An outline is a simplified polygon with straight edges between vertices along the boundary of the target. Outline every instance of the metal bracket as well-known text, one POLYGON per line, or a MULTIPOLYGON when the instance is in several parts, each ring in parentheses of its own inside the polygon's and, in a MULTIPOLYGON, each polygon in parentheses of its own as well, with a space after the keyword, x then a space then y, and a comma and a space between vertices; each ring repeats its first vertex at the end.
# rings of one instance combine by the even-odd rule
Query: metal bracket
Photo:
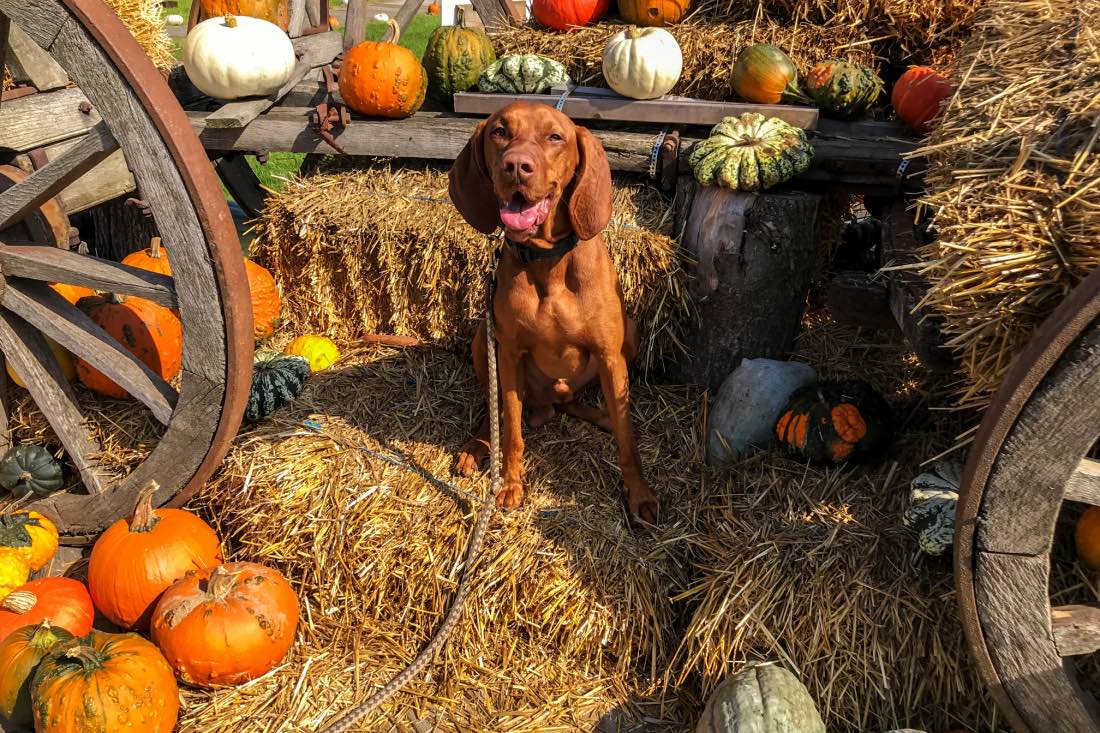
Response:
POLYGON ((333 133, 337 127, 343 128, 351 122, 350 113, 342 103, 337 102, 334 95, 337 89, 334 78, 331 65, 326 65, 322 67, 326 88, 326 98, 310 113, 309 120, 310 126, 328 145, 341 154, 347 154, 336 140, 333 133))
POLYGON ((307 26, 302 29, 302 36, 313 35, 330 31, 329 20, 330 13, 329 8, 329 0, 320 0, 320 13, 318 25, 314 26, 307 26))
POLYGON ((656 180, 660 189, 666 192, 675 190, 679 173, 679 158, 681 143, 681 134, 684 129, 684 125, 676 125, 663 134, 653 169, 653 176, 656 180))

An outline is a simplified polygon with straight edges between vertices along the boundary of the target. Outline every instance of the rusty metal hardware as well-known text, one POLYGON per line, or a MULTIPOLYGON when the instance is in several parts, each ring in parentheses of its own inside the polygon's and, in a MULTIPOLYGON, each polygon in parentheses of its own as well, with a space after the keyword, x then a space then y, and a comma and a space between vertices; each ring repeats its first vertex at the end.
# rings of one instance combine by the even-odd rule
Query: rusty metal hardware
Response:
POLYGON ((678 167, 681 142, 681 133, 684 129, 684 125, 675 125, 664 137, 660 146, 658 165, 658 184, 661 190, 666 191, 675 190, 679 171, 678 167))
POLYGON ((345 127, 351 120, 350 113, 344 105, 336 100, 334 95, 337 89, 331 66, 326 64, 322 69, 326 87, 326 97, 310 114, 309 120, 311 128, 332 148, 341 154, 347 154, 336 140, 333 133, 336 129, 345 127))

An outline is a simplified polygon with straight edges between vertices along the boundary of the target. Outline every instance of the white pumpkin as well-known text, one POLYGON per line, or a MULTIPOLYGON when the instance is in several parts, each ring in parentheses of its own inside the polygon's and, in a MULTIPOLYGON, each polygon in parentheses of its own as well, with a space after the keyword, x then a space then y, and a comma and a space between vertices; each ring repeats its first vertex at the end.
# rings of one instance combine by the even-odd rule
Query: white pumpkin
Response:
POLYGON ((183 50, 183 62, 186 73, 194 85, 202 92, 217 99, 234 99, 253 96, 265 96, 276 91, 287 82, 296 64, 294 50, 288 35, 277 26, 267 21, 252 17, 227 15, 208 19, 197 25, 188 33, 183 50))
POLYGON ((610 87, 620 95, 636 99, 655 99, 668 93, 680 78, 683 64, 682 52, 675 38, 666 30, 656 27, 638 28, 632 27, 613 36, 606 44, 603 59, 603 74, 610 87))
POLYGON ((170 26, 182 26, 184 23, 184 19, 181 15, 177 14, 171 14, 166 16, 166 24, 170 26))

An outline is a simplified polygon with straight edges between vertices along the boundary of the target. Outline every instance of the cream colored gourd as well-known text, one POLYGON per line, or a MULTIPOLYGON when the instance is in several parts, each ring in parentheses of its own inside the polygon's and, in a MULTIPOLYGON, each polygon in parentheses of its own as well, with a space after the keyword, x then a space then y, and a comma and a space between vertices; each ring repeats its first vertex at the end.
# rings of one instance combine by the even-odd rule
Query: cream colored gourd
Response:
POLYGON ((261 19, 244 16, 227 15, 208 19, 197 25, 188 33, 183 50, 183 63, 189 79, 202 92, 217 99, 234 99, 253 96, 265 96, 279 90, 289 78, 296 64, 294 50, 288 35, 276 25, 261 19))
POLYGON ((668 93, 678 81, 682 71, 683 60, 681 50, 676 40, 668 31, 658 27, 638 28, 632 27, 613 36, 606 44, 603 59, 603 74, 610 87, 620 95, 636 99, 655 99, 668 93))

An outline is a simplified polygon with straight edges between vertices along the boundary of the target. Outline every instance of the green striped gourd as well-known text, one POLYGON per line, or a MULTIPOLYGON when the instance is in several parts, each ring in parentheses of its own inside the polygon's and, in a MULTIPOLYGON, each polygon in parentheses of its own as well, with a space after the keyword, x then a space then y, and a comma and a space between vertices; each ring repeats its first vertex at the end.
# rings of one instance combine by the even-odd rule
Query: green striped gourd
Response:
POLYGON ((478 82, 479 91, 487 93, 532 94, 543 94, 553 87, 569 84, 570 79, 563 64, 547 57, 538 55, 513 55, 502 58, 491 64, 482 74, 478 82))
POLYGON ((482 29, 453 26, 444 26, 436 29, 429 39, 423 58, 423 64, 427 72, 429 95, 438 100, 447 100, 456 93, 467 91, 476 85, 482 72, 497 59, 491 41, 482 29))
POLYGON ((962 467, 956 463, 942 460, 933 464, 931 471, 919 475, 911 482, 910 505, 903 517, 903 523, 917 534, 918 545, 921 551, 932 556, 939 556, 950 551, 953 545, 955 515, 962 475, 962 467))
POLYGON ((769 118, 757 113, 745 113, 737 117, 726 117, 712 129, 709 137, 694 147, 689 158, 696 180, 703 185, 715 185, 741 191, 761 191, 782 183, 805 171, 812 161, 813 151, 804 132, 777 118, 769 118))
POLYGON ((269 415, 295 399, 300 395, 311 372, 309 363, 303 356, 287 355, 272 351, 258 351, 254 360, 251 390, 245 412, 245 419, 249 421, 257 421, 269 415))

